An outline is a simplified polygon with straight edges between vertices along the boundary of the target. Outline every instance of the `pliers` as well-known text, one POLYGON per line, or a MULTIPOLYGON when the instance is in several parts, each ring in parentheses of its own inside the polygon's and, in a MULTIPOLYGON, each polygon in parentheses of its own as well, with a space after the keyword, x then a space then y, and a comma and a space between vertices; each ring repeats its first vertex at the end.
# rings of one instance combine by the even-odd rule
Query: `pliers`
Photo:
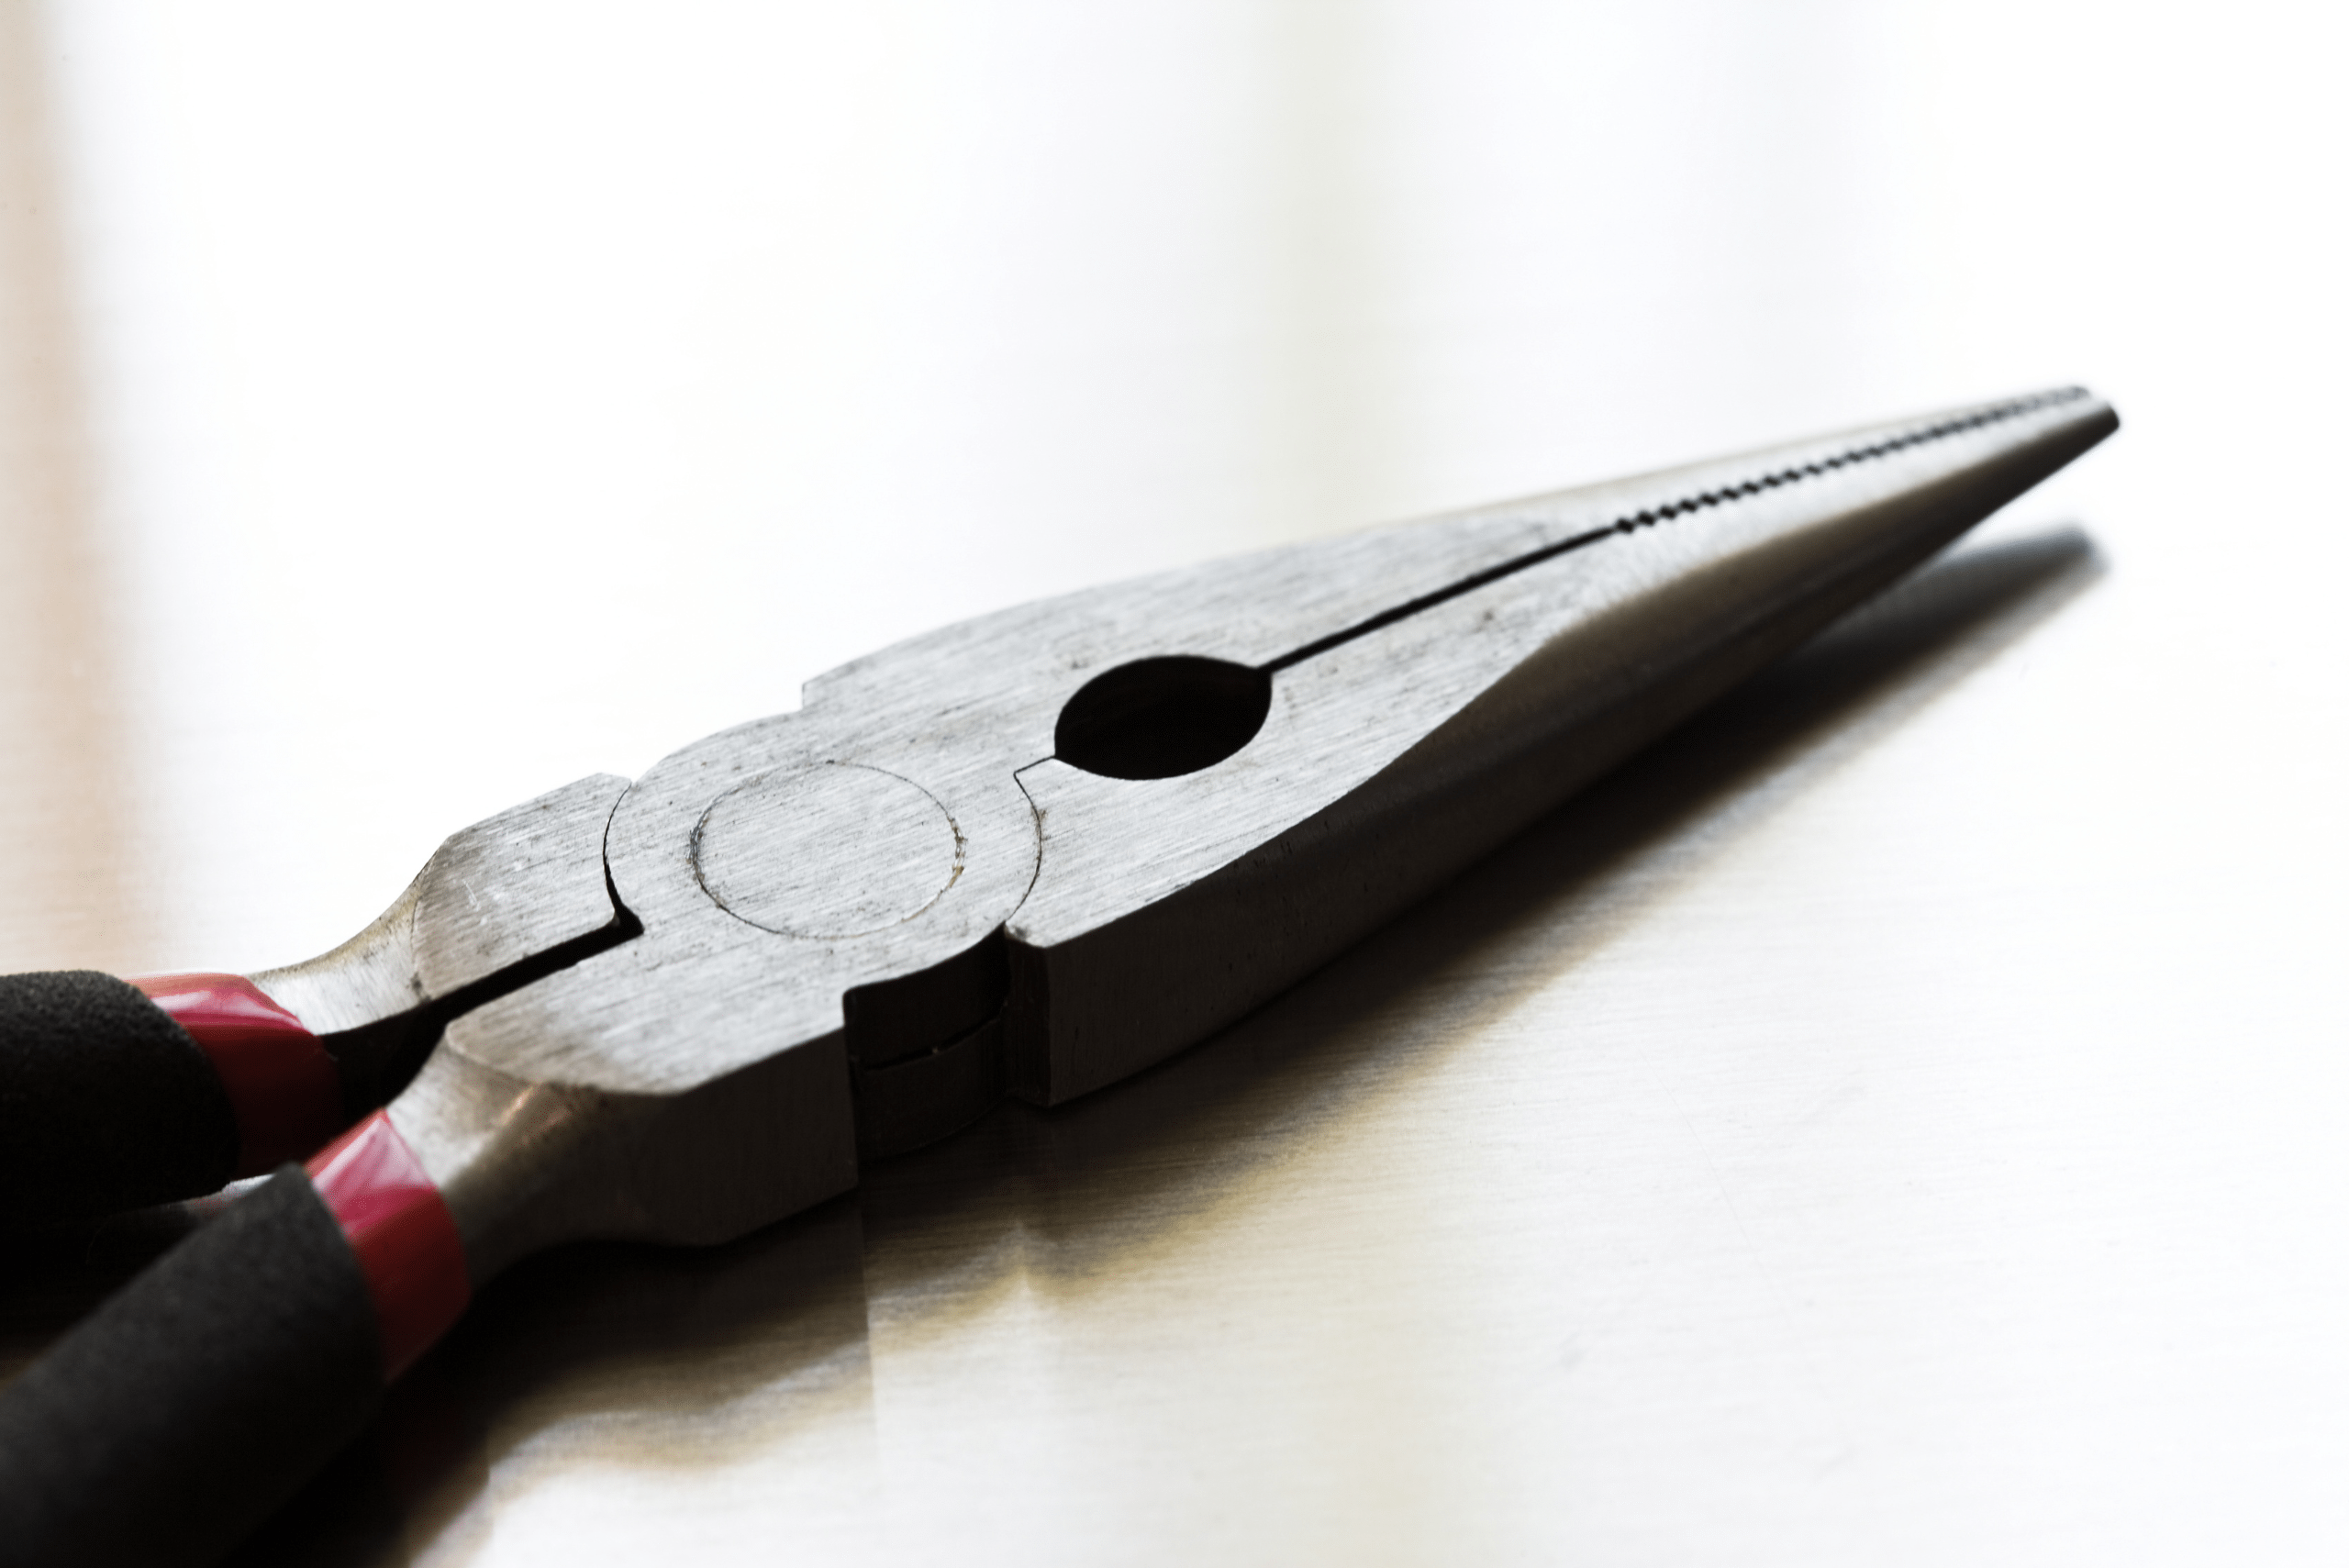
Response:
POLYGON ((366 1422, 383 1389, 456 1321, 474 1290, 526 1254, 586 1237, 719 1243, 849 1190, 865 1162, 944 1137, 1008 1095, 1052 1106, 1122 1079, 1242 1017, 1653 738, 2117 429, 2108 404, 2071 387, 1847 431, 1645 475, 1165 573, 999 612, 896 645, 809 682, 800 707, 688 745, 635 781, 589 778, 456 835, 367 932, 312 962, 250 977, 200 977, 182 989, 283 1013, 317 1052, 305 1138, 388 1096, 306 1163, 284 1166, 111 1298, 0 1395, 0 1562, 209 1562, 269 1513, 366 1422))

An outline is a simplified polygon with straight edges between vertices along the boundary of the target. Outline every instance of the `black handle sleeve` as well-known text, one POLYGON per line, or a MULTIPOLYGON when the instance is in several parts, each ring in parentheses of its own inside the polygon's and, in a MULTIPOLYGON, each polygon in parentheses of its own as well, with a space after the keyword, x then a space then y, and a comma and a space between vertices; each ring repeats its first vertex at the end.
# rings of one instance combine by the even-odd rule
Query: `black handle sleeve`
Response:
POLYGON ((231 1103, 208 1057, 184 1029, 134 985, 95 971, 67 971, 0 975, 0 1225, 20 1226, 99 1214, 214 1192, 232 1177, 239 1158, 239 1131, 231 1103))
POLYGON ((0 1565, 211 1563, 275 1508, 364 1427, 382 1396, 384 1372, 375 1313, 360 1264, 332 1213, 299 1167, 288 1165, 132 1282, 0 1392, 0 1565))

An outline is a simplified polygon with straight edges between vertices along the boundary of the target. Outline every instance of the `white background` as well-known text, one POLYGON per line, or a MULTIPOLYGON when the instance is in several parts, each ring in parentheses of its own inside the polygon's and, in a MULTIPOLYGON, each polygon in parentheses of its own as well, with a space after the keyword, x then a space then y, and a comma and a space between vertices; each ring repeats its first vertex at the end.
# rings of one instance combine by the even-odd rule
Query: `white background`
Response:
POLYGON ((16 696, 0 953, 11 965, 260 969, 355 931, 454 828, 589 771, 631 773, 718 726, 790 706, 808 674, 941 621, 1113 576, 1956 402, 2079 380, 2119 405, 2122 436, 1992 526, 1993 541, 2087 537, 2057 584, 1809 721, 1744 751, 1716 736, 1550 824, 1364 954, 1162 1076, 1052 1118, 1024 1113, 870 1178, 863 1198, 709 1260, 589 1254, 494 1290, 385 1429, 437 1398, 468 1414, 363 1529, 341 1503, 271 1548, 290 1559, 452 1562, 767 1561, 791 1551, 893 1561, 2338 1562, 2349 1545, 2349 1028, 2343 1023, 2343 711, 2344 29, 2328 6, 2053 4, 173 5, 86 0, 21 14, 14 334, 16 420, 62 479, 13 492, 6 615, 78 627, 74 715, 16 696))

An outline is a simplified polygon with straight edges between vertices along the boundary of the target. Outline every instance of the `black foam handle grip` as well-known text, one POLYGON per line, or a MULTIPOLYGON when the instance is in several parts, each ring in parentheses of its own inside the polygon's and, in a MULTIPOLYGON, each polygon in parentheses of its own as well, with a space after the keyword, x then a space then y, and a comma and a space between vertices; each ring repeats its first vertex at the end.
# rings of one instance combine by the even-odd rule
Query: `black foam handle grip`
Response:
POLYGON ((212 1562, 271 1513, 364 1427, 381 1397, 384 1374, 375 1313, 360 1264, 332 1213, 299 1167, 287 1165, 139 1276, 0 1392, 0 1563, 11 1568, 86 1563, 199 1564, 212 1562))
POLYGON ((188 1197, 216 1191, 235 1174, 240 1134, 231 1103, 208 1057, 184 1029, 134 985, 95 971, 67 971, 0 975, 0 1225, 38 1224, 188 1197))

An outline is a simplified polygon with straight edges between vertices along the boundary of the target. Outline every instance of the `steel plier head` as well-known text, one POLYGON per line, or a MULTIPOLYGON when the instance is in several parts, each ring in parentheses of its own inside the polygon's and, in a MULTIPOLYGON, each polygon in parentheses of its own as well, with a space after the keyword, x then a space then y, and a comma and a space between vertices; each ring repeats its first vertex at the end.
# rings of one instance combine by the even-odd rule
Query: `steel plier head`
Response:
POLYGON ((251 980, 339 1067, 346 1113, 399 1092, 330 1149, 273 1181, 102 1312, 0 1399, 0 1454, 50 1476, 15 1529, 102 1531, 119 1483, 201 1489, 213 1535, 229 1540, 349 1431, 350 1379, 378 1387, 449 1326, 473 1288, 527 1252, 575 1238, 718 1242, 848 1189, 866 1160, 943 1136, 1009 1094, 1051 1106, 1116 1082, 1230 1022, 1318 966, 1664 729, 1910 568, 2118 428, 2110 406, 2076 387, 1900 420, 1592 486, 1204 565, 1005 610, 897 644, 809 682, 801 707, 688 745, 636 781, 588 778, 454 836, 383 919, 333 954, 251 980), (263 1476, 241 1457, 226 1480, 198 1432, 150 1421, 117 1443, 118 1391, 184 1374, 121 1361, 265 1262, 316 1287, 293 1320, 220 1332, 212 1372, 179 1392, 192 1412, 231 1408, 281 1456, 263 1476), (312 1367, 310 1394, 260 1409, 249 1388, 312 1367))

